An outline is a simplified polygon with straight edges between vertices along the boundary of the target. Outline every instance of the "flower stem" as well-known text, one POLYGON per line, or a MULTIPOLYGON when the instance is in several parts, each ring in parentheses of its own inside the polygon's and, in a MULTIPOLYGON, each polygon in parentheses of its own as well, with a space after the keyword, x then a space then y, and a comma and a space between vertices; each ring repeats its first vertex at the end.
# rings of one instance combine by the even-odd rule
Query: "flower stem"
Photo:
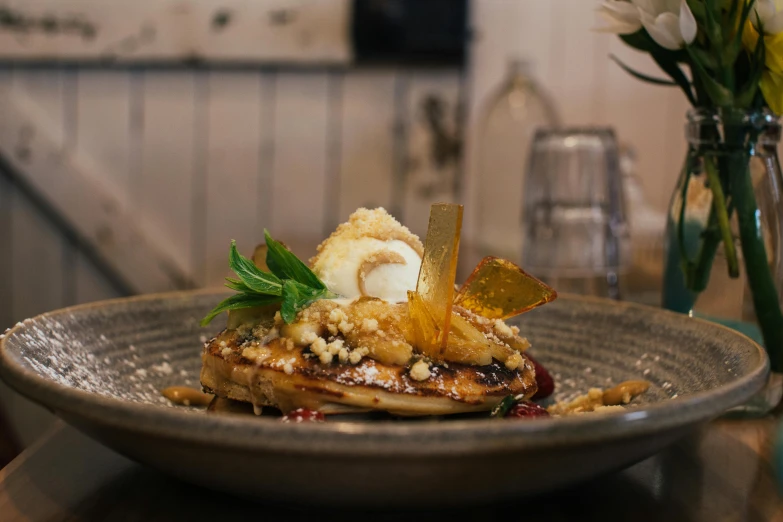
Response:
POLYGON ((727 209, 726 200, 722 186, 721 181, 712 157, 705 155, 704 162, 707 176, 713 196, 713 208, 716 218, 724 248, 729 270, 729 274, 731 278, 739 278, 739 267, 736 249, 733 236, 730 225, 729 213, 727 209))
POLYGON ((680 205, 678 213, 678 219, 676 223, 676 236, 681 258, 681 263, 683 274, 689 274, 691 262, 687 253, 687 247, 685 237, 685 229, 686 209, 689 185, 690 181, 690 154, 688 154, 681 174, 682 186, 680 194, 680 205))
POLYGON ((717 225, 716 213, 714 207, 711 208, 706 228, 703 233, 702 242, 695 261, 691 262, 686 273, 686 284, 691 291, 699 293, 705 290, 708 284, 717 249, 721 241, 721 235, 714 232, 717 225))
POLYGON ((746 274, 753 298, 756 315, 770 360, 772 371, 783 372, 783 314, 769 264, 763 237, 760 227, 759 213, 751 180, 747 160, 743 168, 732 169, 732 192, 738 219, 741 244, 745 265, 746 274))

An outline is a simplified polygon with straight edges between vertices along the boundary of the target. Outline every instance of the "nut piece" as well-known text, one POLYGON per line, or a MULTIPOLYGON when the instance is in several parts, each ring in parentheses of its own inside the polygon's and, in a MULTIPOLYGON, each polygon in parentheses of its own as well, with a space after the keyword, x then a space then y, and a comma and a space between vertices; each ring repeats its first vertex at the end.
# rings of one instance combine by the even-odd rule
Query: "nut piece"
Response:
POLYGON ((348 362, 349 360, 350 355, 349 351, 345 348, 341 348, 338 353, 338 358, 339 362, 344 364, 348 362))
POLYGON ((627 404, 635 397, 643 393, 649 388, 650 384, 648 381, 640 380, 632 380, 623 382, 612 388, 603 392, 603 401, 604 405, 616 405, 627 404))
POLYGON ((430 378, 431 373, 429 369, 429 364, 422 360, 420 360, 413 364, 410 371, 410 377, 417 381, 424 381, 430 378))
POLYGON ((493 323, 493 328, 496 334, 501 338, 509 338, 514 336, 514 334, 510 327, 504 322, 501 320, 495 320, 494 325, 493 323))
POLYGON ((324 339, 319 337, 311 344, 310 349, 316 356, 320 356, 320 355, 327 350, 327 344, 324 339))
POLYGON ((521 355, 517 353, 513 354, 506 359, 505 364, 506 368, 510 370, 515 370, 523 363, 523 359, 521 355))

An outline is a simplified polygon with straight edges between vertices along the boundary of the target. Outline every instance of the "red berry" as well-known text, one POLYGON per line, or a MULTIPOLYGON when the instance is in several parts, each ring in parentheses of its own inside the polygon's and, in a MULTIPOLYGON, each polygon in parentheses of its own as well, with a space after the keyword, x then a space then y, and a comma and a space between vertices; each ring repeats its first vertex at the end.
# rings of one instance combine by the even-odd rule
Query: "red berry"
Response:
POLYGON ((533 364, 535 369, 536 381, 538 389, 536 393, 533 397, 533 399, 542 399, 550 396, 554 392, 555 386, 554 380, 546 369, 531 356, 529 354, 525 354, 533 364))
POLYGON ((288 413, 281 418, 281 422, 303 423, 302 422, 325 422, 325 417, 323 413, 303 408, 299 408, 288 413))
POLYGON ((547 410, 537 404, 526 401, 518 403, 510 409, 506 415, 506 418, 524 418, 545 417, 549 417, 550 415, 547 410))

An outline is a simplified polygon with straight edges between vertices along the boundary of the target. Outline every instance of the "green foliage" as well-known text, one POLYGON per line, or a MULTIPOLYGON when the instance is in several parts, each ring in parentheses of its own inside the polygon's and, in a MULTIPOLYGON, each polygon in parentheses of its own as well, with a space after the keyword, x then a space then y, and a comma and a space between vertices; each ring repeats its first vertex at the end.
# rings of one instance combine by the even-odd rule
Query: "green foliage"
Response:
POLYGON ((297 312, 315 300, 338 297, 327 290, 326 285, 300 260, 283 245, 272 238, 265 229, 266 242, 268 247, 267 264, 273 272, 267 272, 258 268, 253 261, 241 255, 237 250, 235 241, 232 240, 229 255, 229 266, 239 279, 227 278, 225 286, 239 293, 224 300, 201 321, 202 326, 209 324, 216 316, 225 311, 282 303, 281 314, 287 324, 295 319, 297 312))
POLYGON ((742 0, 688 0, 688 5, 696 21, 698 29, 695 40, 680 50, 674 51, 664 48, 643 28, 631 34, 619 35, 625 44, 637 50, 649 54, 671 81, 641 73, 622 62, 615 56, 610 56, 621 68, 639 80, 658 85, 678 85, 694 107, 737 107, 741 108, 752 107, 759 99, 759 85, 765 65, 766 51, 763 46, 763 38, 758 38, 762 45, 753 50, 743 49, 743 30, 753 10, 753 3, 742 0))

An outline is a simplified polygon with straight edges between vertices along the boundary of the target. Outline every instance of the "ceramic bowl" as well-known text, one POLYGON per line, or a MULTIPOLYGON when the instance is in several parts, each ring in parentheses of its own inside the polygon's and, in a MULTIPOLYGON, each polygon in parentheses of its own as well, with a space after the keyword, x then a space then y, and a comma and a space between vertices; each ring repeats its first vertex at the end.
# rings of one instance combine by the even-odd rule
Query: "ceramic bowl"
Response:
POLYGON ((764 386, 769 364, 764 351, 750 339, 721 326, 656 309, 605 300, 568 296, 512 320, 532 342, 531 352, 552 372, 557 384, 555 398, 562 399, 630 379, 650 380, 651 388, 623 412, 525 420, 479 418, 357 422, 332 420, 322 424, 284 424, 277 419, 233 414, 207 414, 203 410, 170 405, 159 392, 168 385, 198 385, 201 345, 222 327, 217 323, 201 329, 198 320, 225 295, 213 292, 187 292, 114 300, 51 312, 20 323, 5 335, 0 350, 0 376, 16 390, 46 407, 98 441, 138 461, 195 484, 272 501, 332 505, 403 507, 478 503, 551 490, 622 468, 648 457, 698 425, 749 399, 764 386))

